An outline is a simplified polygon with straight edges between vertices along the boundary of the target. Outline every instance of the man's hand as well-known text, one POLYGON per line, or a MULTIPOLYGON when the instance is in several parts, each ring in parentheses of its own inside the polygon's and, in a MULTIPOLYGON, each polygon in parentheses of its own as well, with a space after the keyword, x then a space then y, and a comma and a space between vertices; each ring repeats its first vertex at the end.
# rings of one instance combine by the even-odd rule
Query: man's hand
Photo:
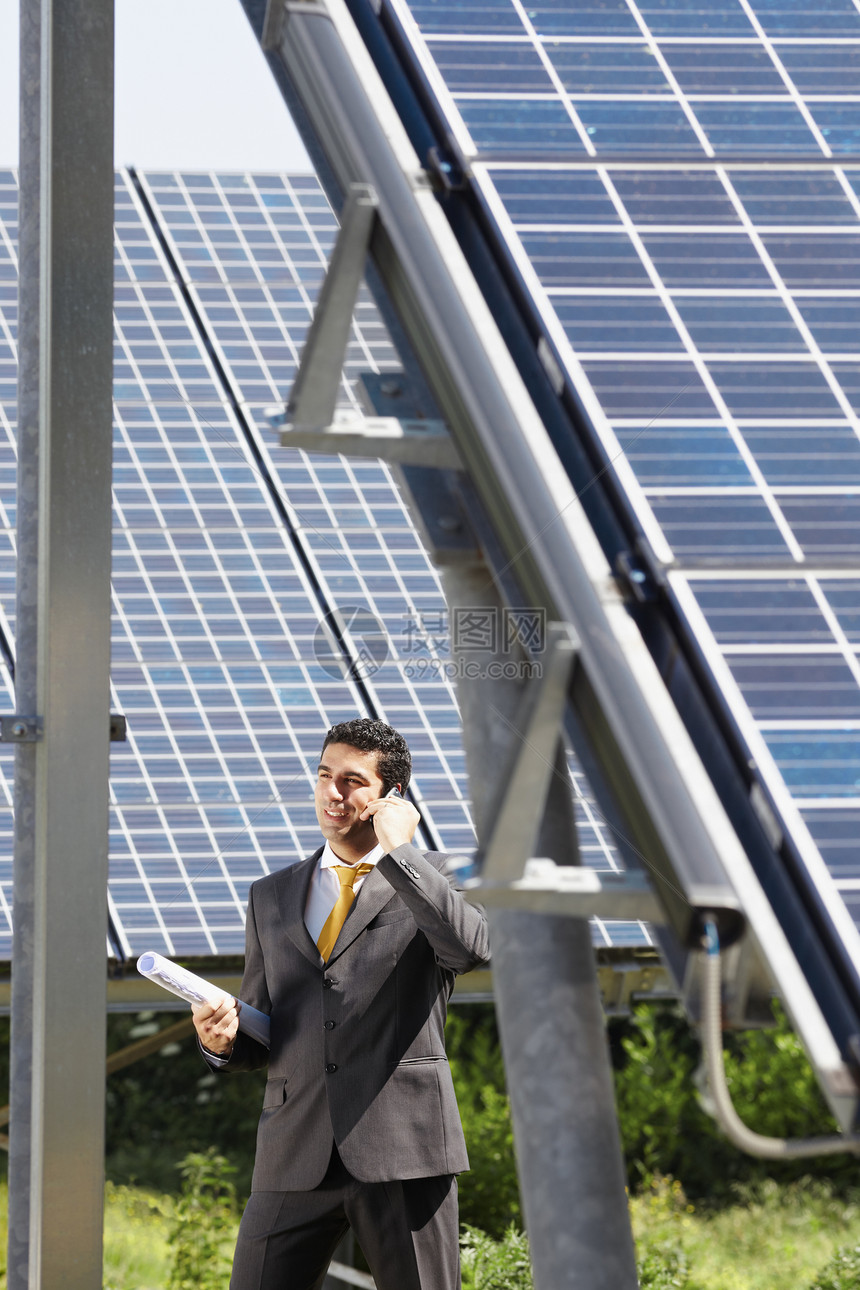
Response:
POLYGON ((240 1005, 230 996, 225 994, 217 1007, 206 1003, 192 1005, 193 1022, 201 1043, 205 1049, 221 1057, 228 1057, 232 1051, 238 1029, 238 1009, 240 1005))
POLYGON ((402 797, 382 797, 369 802, 360 815, 362 821, 372 817, 377 840, 386 854, 400 845, 411 842, 420 819, 419 813, 411 803, 402 797))

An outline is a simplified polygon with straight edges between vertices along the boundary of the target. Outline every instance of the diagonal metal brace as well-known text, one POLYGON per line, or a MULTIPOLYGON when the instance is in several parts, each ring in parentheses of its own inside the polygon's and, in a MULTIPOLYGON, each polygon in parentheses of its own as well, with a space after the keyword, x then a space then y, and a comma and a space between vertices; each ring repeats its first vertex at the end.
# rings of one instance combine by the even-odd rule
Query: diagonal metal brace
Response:
POLYGON ((491 883, 509 883, 522 878, 528 860, 532 857, 544 811, 551 776, 555 773, 557 747, 578 646, 574 630, 567 623, 549 623, 546 632, 546 648, 541 657, 541 677, 527 684, 512 724, 512 748, 507 773, 500 777, 498 794, 490 817, 495 823, 486 845, 479 855, 481 877, 491 883))
POLYGON ((298 373, 294 382, 286 412, 286 420, 297 428, 327 428, 333 424, 353 315, 365 269, 366 260, 377 212, 378 200, 371 185, 356 183, 351 185, 341 215, 341 225, 302 354, 298 373))

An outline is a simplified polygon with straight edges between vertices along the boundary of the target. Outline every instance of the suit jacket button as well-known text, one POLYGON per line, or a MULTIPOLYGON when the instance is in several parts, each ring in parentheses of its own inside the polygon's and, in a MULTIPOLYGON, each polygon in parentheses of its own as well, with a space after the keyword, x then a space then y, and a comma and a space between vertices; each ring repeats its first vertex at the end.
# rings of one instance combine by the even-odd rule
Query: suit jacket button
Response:
POLYGON ((334 1028, 336 1023, 332 1020, 327 1020, 325 1023, 325 1029, 330 1030, 334 1028))
POLYGON ((325 1067, 326 1073, 332 1073, 336 1072, 338 1068, 336 1064, 332 1063, 328 1063, 325 1067))
POLYGON ((331 978, 327 977, 323 979, 323 989, 330 989, 335 983, 331 978))

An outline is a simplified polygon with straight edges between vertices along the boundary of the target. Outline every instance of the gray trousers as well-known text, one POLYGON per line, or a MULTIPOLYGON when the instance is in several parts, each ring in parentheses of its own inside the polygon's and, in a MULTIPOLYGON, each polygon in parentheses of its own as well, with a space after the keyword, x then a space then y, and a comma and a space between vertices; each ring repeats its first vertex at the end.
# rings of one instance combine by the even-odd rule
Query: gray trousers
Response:
POLYGON ((240 1226, 229 1290, 320 1290, 335 1249, 349 1228, 354 1232, 379 1290, 460 1290, 457 1185, 454 1175, 377 1183, 362 1183, 351 1177, 334 1151, 326 1176, 317 1188, 308 1192, 254 1192, 249 1199, 240 1226))

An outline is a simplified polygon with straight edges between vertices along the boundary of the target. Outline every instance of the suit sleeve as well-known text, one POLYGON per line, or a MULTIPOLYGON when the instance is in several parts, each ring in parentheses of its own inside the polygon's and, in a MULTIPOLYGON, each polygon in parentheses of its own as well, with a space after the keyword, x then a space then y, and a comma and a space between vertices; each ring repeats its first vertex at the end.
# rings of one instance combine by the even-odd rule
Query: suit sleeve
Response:
POLYGON ((486 918, 482 909, 468 903, 457 889, 453 879, 449 878, 411 844, 403 844, 382 858, 377 867, 407 905, 418 927, 425 935, 441 965, 457 973, 462 973, 485 964, 490 956, 486 918))
MULTIPOLYGON (((259 939, 254 908, 254 884, 249 891, 245 933, 245 967, 239 994, 241 1000, 267 1015, 271 1014, 271 1002, 269 998, 262 952, 259 939)), ((269 1052, 267 1048, 240 1030, 237 1035, 232 1053, 227 1060, 210 1059, 210 1055, 200 1046, 202 1054, 212 1069, 233 1071, 261 1069, 268 1064, 269 1052)))

